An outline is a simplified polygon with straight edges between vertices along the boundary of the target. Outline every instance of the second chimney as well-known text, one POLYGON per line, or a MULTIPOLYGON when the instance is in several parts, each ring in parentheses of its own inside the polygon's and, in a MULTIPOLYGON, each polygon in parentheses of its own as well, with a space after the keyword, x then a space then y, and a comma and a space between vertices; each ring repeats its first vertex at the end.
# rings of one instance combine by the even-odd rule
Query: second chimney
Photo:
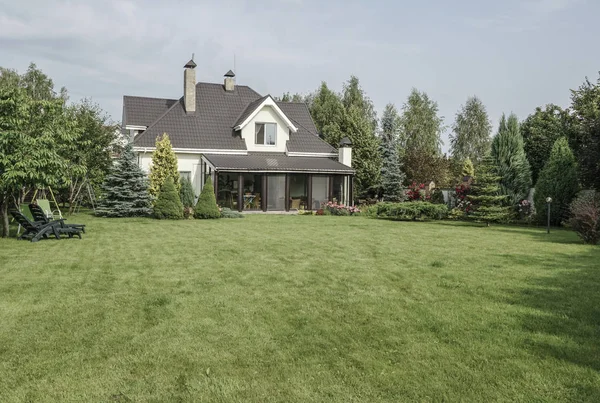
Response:
POLYGON ((226 91, 231 92, 235 90, 235 75, 233 71, 229 70, 225 75, 224 83, 224 87, 226 91))
POLYGON ((184 105, 186 113, 194 113, 196 109, 196 80, 195 67, 197 66, 192 58, 184 67, 184 105))

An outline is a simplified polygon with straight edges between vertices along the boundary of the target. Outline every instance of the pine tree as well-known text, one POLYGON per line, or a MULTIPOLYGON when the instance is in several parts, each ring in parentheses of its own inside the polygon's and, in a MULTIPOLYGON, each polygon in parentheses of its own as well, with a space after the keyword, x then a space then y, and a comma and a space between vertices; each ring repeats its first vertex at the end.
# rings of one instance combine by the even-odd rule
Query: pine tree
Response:
POLYGON ((535 186, 534 201, 534 205, 540 222, 545 222, 547 209, 546 202, 547 197, 552 197, 551 212, 551 216, 550 220, 552 225, 560 225, 562 221, 568 218, 568 212, 569 206, 579 189, 578 182, 578 169, 576 160, 566 138, 562 137, 557 140, 552 148, 551 155, 540 173, 538 181, 535 186))
POLYGON ((482 158, 489 152, 490 144, 491 124, 485 107, 479 98, 474 96, 469 98, 466 103, 457 114, 455 122, 453 126, 453 134, 450 135, 450 140, 452 155, 459 160, 463 160, 468 158, 477 163, 482 158))
POLYGON ((183 207, 186 208, 194 207, 195 196, 192 184, 189 179, 186 178, 181 180, 180 198, 182 203, 183 207))
POLYGON ((127 144, 124 148, 121 156, 105 180, 102 187, 103 191, 103 197, 99 202, 96 211, 96 215, 106 217, 120 217, 147 216, 151 214, 151 197, 148 191, 148 183, 145 174, 137 164, 137 159, 132 148, 132 144, 127 144))
POLYGON ((162 187, 154 206, 153 212, 155 218, 162 219, 183 219, 183 206, 175 187, 171 177, 167 177, 162 187))
POLYGON ((220 212, 217 204, 211 179, 212 178, 208 177, 204 186, 202 190, 194 211, 194 217, 198 219, 213 219, 220 218, 220 212))
POLYGON ((492 141, 491 154, 498 169, 498 173, 501 178, 501 193, 507 196, 506 203, 514 206, 527 197, 532 184, 531 173, 531 169, 524 150, 524 143, 520 131, 518 120, 515 114, 511 114, 507 120, 504 114, 501 119, 498 132, 492 141))
POLYGON ((487 155, 476 168, 475 180, 471 187, 470 193, 467 197, 472 206, 470 217, 476 221, 485 222, 488 227, 491 222, 502 222, 508 220, 508 209, 502 205, 506 196, 500 194, 500 181, 501 177, 498 174, 498 170, 493 157, 487 155))
POLYGON ((405 200, 405 195, 403 187, 405 176, 401 170, 398 152, 397 144, 399 116, 396 109, 393 104, 388 104, 385 109, 381 120, 382 130, 381 141, 380 146, 382 161, 381 179, 384 201, 400 202, 405 200))
POLYGON ((152 155, 152 164, 150 168, 150 186, 149 190, 152 195, 156 197, 158 194, 167 177, 171 177, 178 193, 180 188, 177 158, 174 152, 168 135, 165 132, 161 137, 157 137, 155 146, 155 150, 152 155))

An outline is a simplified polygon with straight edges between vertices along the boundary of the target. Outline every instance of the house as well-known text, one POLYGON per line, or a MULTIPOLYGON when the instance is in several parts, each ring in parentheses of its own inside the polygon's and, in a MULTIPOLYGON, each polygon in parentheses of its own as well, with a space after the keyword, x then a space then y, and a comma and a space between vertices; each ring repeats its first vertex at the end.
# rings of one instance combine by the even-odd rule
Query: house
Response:
POLYGON ((196 83, 195 62, 191 60, 184 66, 183 95, 180 99, 170 99, 124 96, 123 107, 123 127, 126 134, 132 138, 140 166, 148 172, 151 165, 156 138, 164 133, 168 134, 178 161, 179 175, 190 179, 197 195, 211 176, 219 206, 240 210, 285 211, 297 209, 319 209, 325 202, 335 200, 344 204, 352 204, 352 182, 354 171, 351 167, 351 143, 345 138, 337 150, 320 138, 306 104, 278 102, 269 95, 263 96, 247 86, 236 85, 234 72, 229 71, 225 74, 223 83, 196 83))

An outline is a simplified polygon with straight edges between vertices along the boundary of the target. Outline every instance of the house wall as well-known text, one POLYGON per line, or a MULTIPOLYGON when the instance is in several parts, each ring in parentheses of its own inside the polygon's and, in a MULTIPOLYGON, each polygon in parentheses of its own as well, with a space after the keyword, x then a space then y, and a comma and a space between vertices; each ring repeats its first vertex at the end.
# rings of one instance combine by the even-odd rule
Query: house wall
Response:
MULTIPOLYGON (((184 154, 176 153, 178 164, 178 171, 183 172, 191 172, 191 181, 196 195, 199 195, 201 190, 201 154, 184 154)), ((148 174, 149 174, 152 161, 152 152, 145 153, 141 152, 138 155, 138 162, 141 168, 148 174)))
POLYGON ((286 124, 270 106, 266 106, 242 129, 241 134, 242 138, 245 139, 248 151, 253 152, 285 152, 286 143, 289 139, 289 130, 286 124), (276 145, 272 146, 266 145, 255 145, 255 123, 277 123, 277 134, 276 145))

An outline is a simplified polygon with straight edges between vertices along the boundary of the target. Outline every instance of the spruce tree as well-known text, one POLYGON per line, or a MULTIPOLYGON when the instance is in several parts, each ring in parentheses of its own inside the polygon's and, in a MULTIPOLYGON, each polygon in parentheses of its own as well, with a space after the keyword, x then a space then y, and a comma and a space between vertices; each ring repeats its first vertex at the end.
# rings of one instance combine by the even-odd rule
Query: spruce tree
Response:
POLYGON ((125 146, 121 155, 102 185, 103 193, 103 197, 99 202, 96 211, 96 215, 106 217, 120 217, 149 216, 151 213, 151 197, 148 191, 148 182, 145 174, 138 165, 136 156, 133 151, 132 144, 129 143, 125 146))
POLYGON ((189 179, 186 178, 181 180, 180 198, 182 203, 183 207, 186 208, 194 207, 195 196, 192 184, 189 179))
POLYGON ((149 190, 152 195, 156 197, 158 194, 167 177, 171 177, 178 193, 180 188, 177 158, 174 152, 168 135, 165 132, 161 137, 157 137, 155 145, 155 150, 152 155, 152 164, 150 168, 150 186, 149 190))
POLYGON ((560 225, 568 216, 569 206, 579 189, 578 182, 578 169, 576 160, 566 138, 562 137, 555 142, 548 160, 540 173, 538 181, 536 184, 534 196, 534 205, 540 222, 545 223, 547 219, 547 212, 546 197, 552 197, 551 210, 551 216, 550 220, 552 225, 560 225))
POLYGON ((393 104, 388 104, 385 109, 381 121, 382 131, 380 147, 382 159, 381 181, 384 201, 399 202, 406 200, 403 187, 405 176, 401 170, 397 146, 398 126, 399 116, 393 104))
POLYGON ((183 219, 183 206, 177 191, 176 190, 173 181, 171 177, 167 177, 161 189, 153 209, 154 217, 160 219, 183 219))
POLYGON ((473 207, 469 217, 475 221, 484 222, 488 225, 492 222, 502 222, 508 220, 508 209, 502 205, 506 196, 500 194, 500 182, 501 178, 498 173, 498 169, 492 156, 488 155, 481 162, 477 167, 475 173, 475 180, 471 187, 470 194, 466 197, 473 207))
POLYGON ((507 120, 504 114, 501 119, 498 132, 492 141, 491 154, 498 169, 498 173, 501 178, 501 193, 507 196, 505 203, 514 206, 527 197, 532 184, 530 165, 526 157, 523 138, 520 131, 517 115, 511 114, 507 120))
POLYGON ((211 179, 212 178, 208 177, 204 186, 202 190, 194 211, 194 217, 198 219, 213 219, 220 218, 221 215, 217 204, 211 179))

